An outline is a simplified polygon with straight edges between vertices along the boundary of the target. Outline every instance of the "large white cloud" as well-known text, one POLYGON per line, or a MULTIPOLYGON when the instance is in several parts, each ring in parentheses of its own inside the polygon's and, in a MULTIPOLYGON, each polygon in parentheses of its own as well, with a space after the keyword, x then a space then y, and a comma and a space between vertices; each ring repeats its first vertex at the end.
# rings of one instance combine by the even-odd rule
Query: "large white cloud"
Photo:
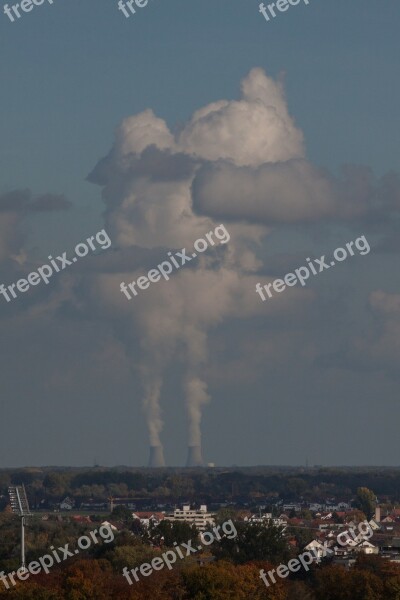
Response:
MULTIPOLYGON (((192 183, 204 161, 230 160, 232 165, 255 167, 267 163, 299 159, 304 156, 302 133, 296 128, 288 112, 282 85, 267 77, 261 69, 253 69, 242 83, 242 99, 238 101, 218 101, 198 110, 176 138, 170 132, 166 124, 149 110, 124 120, 117 132, 114 145, 108 156, 100 161, 89 178, 103 187, 103 197, 106 203, 106 229, 119 249, 191 248, 195 240, 222 223, 206 213, 199 215, 193 211, 192 183)), ((263 304, 255 291, 258 276, 254 274, 262 264, 254 251, 269 230, 263 225, 237 223, 229 225, 230 243, 206 253, 192 265, 174 273, 170 281, 156 284, 129 303, 119 290, 120 281, 130 282, 146 271, 128 270, 121 265, 121 275, 104 275, 93 280, 91 298, 102 314, 126 315, 128 329, 140 332, 142 362, 140 368, 145 392, 143 402, 148 421, 151 443, 159 445, 162 425, 160 401, 163 373, 169 360, 177 353, 185 366, 183 385, 187 402, 189 442, 195 445, 200 443, 201 408, 208 400, 204 371, 208 358, 207 339, 210 329, 229 319, 292 312, 311 300, 313 295, 303 290, 291 290, 277 303, 263 304)))
POLYGON ((276 162, 304 156, 303 139, 302 132, 297 128, 289 115, 282 84, 266 76, 262 69, 256 68, 251 70, 242 83, 243 98, 238 101, 222 101, 211 104, 195 113, 178 138, 179 145, 182 149, 199 157, 209 160, 227 159, 240 166, 249 165, 256 166, 268 162, 276 162))

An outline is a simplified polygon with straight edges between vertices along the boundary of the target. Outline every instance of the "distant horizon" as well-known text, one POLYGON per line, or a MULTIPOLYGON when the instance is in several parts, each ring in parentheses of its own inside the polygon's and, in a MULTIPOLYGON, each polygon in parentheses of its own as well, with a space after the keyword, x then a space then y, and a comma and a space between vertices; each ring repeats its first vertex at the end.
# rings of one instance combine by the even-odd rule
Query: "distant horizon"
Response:
POLYGON ((258 469, 256 468, 277 469, 315 470, 322 469, 364 469, 368 470, 383 469, 400 469, 400 465, 311 465, 307 467, 304 465, 236 465, 229 466, 223 465, 216 465, 212 467, 206 466, 191 467, 167 465, 162 467, 136 466, 122 465, 106 466, 102 465, 88 466, 58 465, 42 465, 38 466, 4 467, 0 467, 0 471, 15 470, 55 469, 85 469, 89 470, 102 469, 106 470, 121 469, 136 469, 152 471, 166 470, 170 469, 177 470, 191 471, 227 469, 229 470, 240 469, 258 469))

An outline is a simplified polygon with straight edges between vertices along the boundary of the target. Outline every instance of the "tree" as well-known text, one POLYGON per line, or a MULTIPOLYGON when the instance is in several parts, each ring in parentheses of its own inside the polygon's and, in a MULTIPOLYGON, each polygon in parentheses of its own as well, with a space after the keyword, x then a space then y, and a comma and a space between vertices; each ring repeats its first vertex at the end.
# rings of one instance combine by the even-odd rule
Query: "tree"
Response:
POLYGON ((148 538, 148 531, 146 527, 142 524, 140 520, 135 518, 133 521, 130 529, 133 534, 144 539, 148 538))
POLYGON ((120 546, 107 553, 106 557, 111 563, 114 569, 120 573, 123 569, 125 567, 131 568, 139 566, 143 563, 150 562, 158 553, 151 548, 142 544, 134 546, 120 546))
POLYGON ((315 531, 312 529, 304 527, 294 527, 288 526, 285 533, 288 535, 295 537, 297 544, 299 548, 303 548, 311 542, 315 537, 315 531))
POLYGON ((126 594, 115 593, 115 586, 121 578, 113 574, 111 564, 106 560, 87 560, 83 559, 75 562, 67 567, 62 573, 62 585, 65 600, 109 600, 112 598, 124 599, 128 598, 129 590, 123 581, 126 594))
POLYGON ((152 542, 158 545, 162 545, 163 544, 167 546, 172 547, 174 543, 178 544, 186 543, 190 539, 194 540, 198 537, 198 533, 196 527, 186 522, 178 522, 180 521, 172 522, 165 519, 158 524, 158 525, 150 527, 149 536, 152 542))
POLYGON ((315 596, 313 592, 308 588, 304 582, 295 581, 297 582, 293 582, 288 593, 286 600, 315 600, 315 596))
POLYGON ((357 489, 356 502, 360 510, 366 515, 368 520, 370 520, 374 514, 376 506, 376 497, 373 491, 365 487, 361 487, 357 489))
POLYGON ((212 564, 205 567, 198 567, 189 569, 182 572, 182 577, 188 593, 186 597, 195 600, 262 600, 266 599, 271 600, 284 600, 285 596, 283 592, 284 584, 279 580, 274 586, 267 590, 264 584, 261 582, 258 569, 253 565, 245 565, 238 567, 225 562, 221 562, 216 565, 212 564))
POLYGON ((10 600, 60 600, 65 597, 60 595, 58 590, 50 590, 38 585, 34 584, 32 585, 20 585, 16 588, 10 589, 10 590, 3 593, 0 593, 1 600, 8 598, 10 600))
POLYGON ((317 600, 388 600, 384 593, 384 582, 371 572, 364 570, 355 569, 351 571, 346 571, 342 566, 333 566, 318 570, 316 573, 316 594, 317 600))
POLYGON ((215 516, 215 522, 217 525, 221 525, 226 522, 226 521, 231 520, 233 521, 237 519, 238 515, 238 511, 233 508, 229 507, 225 507, 227 508, 223 508, 219 509, 215 516))
POLYGON ((277 527, 270 523, 268 525, 260 524, 251 524, 240 522, 234 523, 238 535, 232 539, 225 536, 216 544, 210 547, 214 555, 218 558, 230 559, 236 563, 244 563, 249 561, 262 560, 268 560, 274 563, 279 562, 285 562, 289 557, 289 553, 286 541, 282 534, 282 527, 277 527))
POLYGON ((53 472, 49 472, 45 477, 43 481, 43 486, 48 493, 50 495, 54 498, 56 497, 60 498, 62 496, 66 493, 66 483, 65 479, 61 473, 53 472))
POLYGON ((132 511, 130 510, 126 507, 122 505, 121 505, 114 508, 111 514, 111 518, 122 521, 123 523, 127 525, 131 525, 133 521, 132 511))

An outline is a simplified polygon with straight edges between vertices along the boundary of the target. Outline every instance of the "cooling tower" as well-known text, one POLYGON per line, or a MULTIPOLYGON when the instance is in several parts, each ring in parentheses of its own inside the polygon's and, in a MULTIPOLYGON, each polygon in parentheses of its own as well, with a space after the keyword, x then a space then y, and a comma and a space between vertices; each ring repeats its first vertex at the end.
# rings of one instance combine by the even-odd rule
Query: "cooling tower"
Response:
POLYGON ((188 449, 187 467, 200 467, 204 466, 204 463, 202 455, 201 447, 199 446, 189 446, 188 449))
POLYGON ((149 467, 164 467, 165 465, 163 450, 162 446, 150 446, 150 450, 149 467))

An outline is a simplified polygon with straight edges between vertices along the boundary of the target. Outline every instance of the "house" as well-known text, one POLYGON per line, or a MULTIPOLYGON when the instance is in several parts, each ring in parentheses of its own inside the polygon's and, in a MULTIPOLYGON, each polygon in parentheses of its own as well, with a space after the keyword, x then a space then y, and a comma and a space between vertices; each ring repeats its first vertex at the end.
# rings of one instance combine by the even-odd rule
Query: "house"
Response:
POLYGON ((302 508, 300 504, 296 504, 292 503, 294 504, 284 504, 283 507, 282 506, 284 512, 290 512, 292 511, 299 512, 303 509, 302 508))
POLYGON ((287 515, 283 513, 281 513, 278 518, 280 520, 286 523, 287 524, 289 520, 289 519, 287 515))
POLYGON ((373 544, 379 548, 379 552, 382 557, 388 559, 393 562, 400 562, 400 537, 391 536, 387 534, 377 533, 370 540, 373 544))
POLYGON ((313 561, 318 562, 320 562, 321 559, 326 556, 326 549, 325 549, 323 544, 321 544, 318 540, 314 540, 311 542, 306 546, 305 546, 304 550, 308 552, 311 552, 313 557, 313 561))
POLYGON ((60 510, 67 510, 69 511, 73 509, 75 505, 75 502, 70 497, 66 497, 60 504, 59 506, 60 510))
POLYGON ((105 521, 101 523, 101 526, 107 527, 108 528, 115 532, 120 530, 120 527, 114 523, 112 523, 108 521, 105 521))
POLYGON ((76 515, 75 515, 72 517, 73 521, 80 523, 92 523, 90 516, 76 515))
POLYGON ((381 523, 395 523, 396 519, 394 516, 388 515, 387 516, 382 519, 381 518, 381 523))
POLYGON ((339 529, 343 527, 343 526, 344 525, 338 524, 331 518, 325 518, 321 517, 320 519, 315 519, 312 524, 314 528, 318 528, 320 532, 321 531, 326 531, 339 529))
POLYGON ((267 525, 271 523, 276 527, 282 527, 287 528, 287 518, 285 514, 285 519, 279 518, 273 518, 272 513, 265 513, 263 514, 253 514, 249 517, 245 517, 243 520, 244 522, 252 524, 260 524, 267 525))
POLYGON ((362 553, 368 555, 374 554, 378 554, 379 552, 379 548, 374 545, 366 540, 363 540, 363 541, 359 543, 352 548, 354 552, 357 552, 362 553))
POLYGON ((165 512, 133 512, 132 516, 134 520, 139 520, 144 527, 149 528, 151 524, 154 525, 158 525, 161 521, 165 519, 165 512))

